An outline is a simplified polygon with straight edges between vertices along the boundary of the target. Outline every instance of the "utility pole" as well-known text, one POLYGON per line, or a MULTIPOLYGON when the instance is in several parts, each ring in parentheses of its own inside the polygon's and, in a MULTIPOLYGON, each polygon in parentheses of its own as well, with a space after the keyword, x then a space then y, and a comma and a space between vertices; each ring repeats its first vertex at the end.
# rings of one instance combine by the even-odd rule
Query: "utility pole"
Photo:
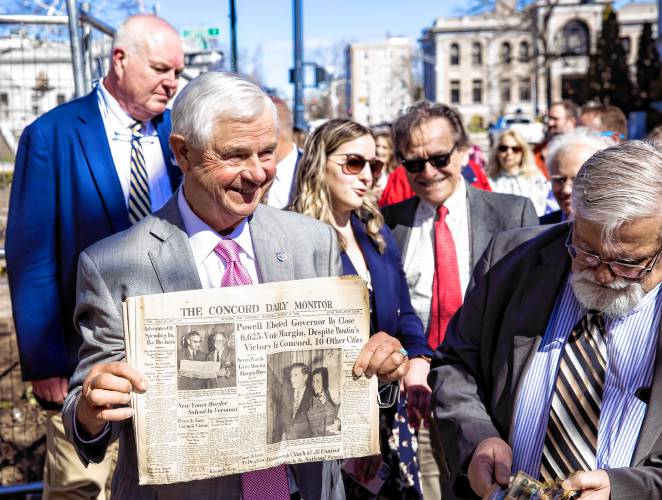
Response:
POLYGON ((75 89, 76 97, 81 97, 88 93, 89 89, 85 86, 84 68, 81 39, 79 28, 79 21, 78 10, 76 0, 67 0, 68 22, 73 66, 75 89))
POLYGON ((303 56, 302 8, 302 0, 293 0, 293 33, 294 81, 294 126, 300 129, 305 129, 303 93, 304 89, 303 56))
POLYGON ((237 48, 236 28, 236 24, 237 20, 236 11, 235 0, 229 0, 230 33, 231 49, 231 71, 237 73, 238 71, 237 48))

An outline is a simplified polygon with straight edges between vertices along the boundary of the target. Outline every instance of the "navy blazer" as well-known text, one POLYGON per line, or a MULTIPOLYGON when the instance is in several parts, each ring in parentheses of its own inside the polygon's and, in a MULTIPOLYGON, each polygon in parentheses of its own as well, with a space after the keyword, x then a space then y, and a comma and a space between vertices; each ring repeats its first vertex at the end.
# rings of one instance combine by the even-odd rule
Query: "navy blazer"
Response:
MULTIPOLYGON (((77 364, 80 339, 73 326, 73 313, 75 302, 76 269, 79 253, 94 242, 129 227, 128 211, 112 157, 95 90, 86 96, 57 107, 39 118, 24 130, 19 143, 11 192, 6 239, 6 254, 13 313, 24 380, 38 380, 57 376, 70 377, 77 364)), ((153 119, 174 193, 181 178, 180 169, 172 164, 168 140, 171 126, 169 111, 153 119)))
MULTIPOLYGON (((362 250, 371 278, 373 293, 373 315, 375 331, 383 331, 398 338, 408 352, 410 357, 422 356, 431 356, 432 352, 427 343, 422 323, 414 311, 412 305, 400 254, 398 247, 388 227, 384 225, 380 231, 386 243, 384 253, 379 253, 377 246, 367 233, 364 224, 353 212, 351 218, 351 225, 358 244, 362 250)), ((356 274, 356 270, 345 263, 350 259, 343 259, 344 274, 356 274)))

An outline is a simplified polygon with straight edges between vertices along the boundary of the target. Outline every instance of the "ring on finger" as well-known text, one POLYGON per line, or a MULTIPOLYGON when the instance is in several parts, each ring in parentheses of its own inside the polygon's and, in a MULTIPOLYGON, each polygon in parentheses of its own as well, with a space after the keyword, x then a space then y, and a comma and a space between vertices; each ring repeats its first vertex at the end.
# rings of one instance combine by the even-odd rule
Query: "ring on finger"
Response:
POLYGON ((397 352, 401 353, 404 357, 408 357, 408 351, 403 347, 401 347, 397 352))

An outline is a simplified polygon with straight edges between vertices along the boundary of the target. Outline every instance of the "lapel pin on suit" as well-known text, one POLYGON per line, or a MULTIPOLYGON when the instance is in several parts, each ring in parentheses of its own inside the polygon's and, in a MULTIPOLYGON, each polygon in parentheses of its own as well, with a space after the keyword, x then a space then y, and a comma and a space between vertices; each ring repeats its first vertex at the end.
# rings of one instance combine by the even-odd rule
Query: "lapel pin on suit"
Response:
POLYGON ((288 260, 288 256, 287 253, 280 251, 281 252, 277 252, 276 256, 277 258, 280 262, 284 262, 288 260))

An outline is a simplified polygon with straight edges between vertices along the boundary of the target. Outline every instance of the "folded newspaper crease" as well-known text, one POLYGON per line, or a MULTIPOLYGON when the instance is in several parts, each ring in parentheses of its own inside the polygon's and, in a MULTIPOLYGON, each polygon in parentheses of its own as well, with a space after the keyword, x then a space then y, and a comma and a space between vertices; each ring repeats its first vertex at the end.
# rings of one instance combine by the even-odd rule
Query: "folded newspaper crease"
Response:
POLYGON ((150 384, 146 394, 132 394, 133 424, 136 440, 140 484, 163 484, 209 478, 271 467, 280 464, 351 458, 379 453, 377 379, 355 378, 351 369, 369 334, 369 300, 365 282, 355 277, 313 279, 228 288, 170 293, 128 298, 123 305, 126 361, 145 375, 150 384))

